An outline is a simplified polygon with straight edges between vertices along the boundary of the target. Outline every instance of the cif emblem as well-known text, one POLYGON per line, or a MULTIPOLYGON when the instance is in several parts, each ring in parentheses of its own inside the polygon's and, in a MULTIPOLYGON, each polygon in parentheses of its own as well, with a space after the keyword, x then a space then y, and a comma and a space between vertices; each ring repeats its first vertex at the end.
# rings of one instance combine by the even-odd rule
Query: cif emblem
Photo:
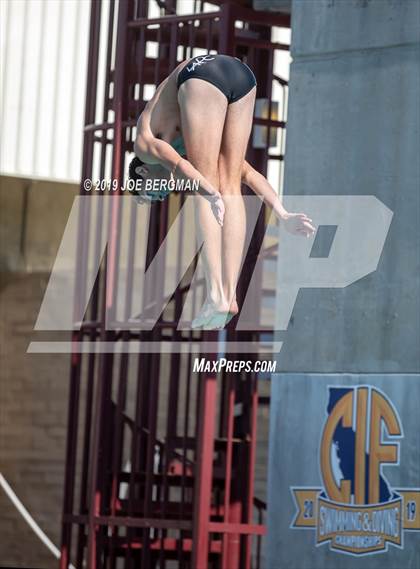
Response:
POLYGON ((387 551, 389 544, 403 549, 403 534, 405 530, 420 530, 420 489, 398 489, 392 488, 384 473, 384 467, 398 466, 400 462, 400 442, 403 438, 402 422, 394 406, 387 396, 377 388, 372 386, 330 387, 326 408, 327 416, 322 433, 319 451, 320 469, 323 488, 291 488, 297 508, 297 513, 291 527, 315 530, 317 546, 329 543, 332 550, 357 556, 387 551))

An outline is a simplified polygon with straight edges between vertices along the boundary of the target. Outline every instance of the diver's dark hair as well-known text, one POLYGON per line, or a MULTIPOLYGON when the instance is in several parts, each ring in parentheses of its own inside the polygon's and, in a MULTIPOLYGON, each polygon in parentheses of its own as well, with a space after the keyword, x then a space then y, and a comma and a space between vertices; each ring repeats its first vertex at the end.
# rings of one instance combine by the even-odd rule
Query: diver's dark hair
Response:
POLYGON ((129 165, 129 179, 130 179, 135 181, 140 179, 141 177, 137 170, 137 169, 141 168, 144 164, 136 155, 132 160, 129 165))
POLYGON ((129 180, 133 182, 130 185, 129 189, 130 193, 136 196, 136 200, 140 203, 148 202, 153 203, 157 201, 161 201, 169 195, 169 192, 151 192, 145 191, 142 184, 143 180, 142 176, 140 175, 139 170, 145 163, 136 156, 132 160, 129 165, 129 180))

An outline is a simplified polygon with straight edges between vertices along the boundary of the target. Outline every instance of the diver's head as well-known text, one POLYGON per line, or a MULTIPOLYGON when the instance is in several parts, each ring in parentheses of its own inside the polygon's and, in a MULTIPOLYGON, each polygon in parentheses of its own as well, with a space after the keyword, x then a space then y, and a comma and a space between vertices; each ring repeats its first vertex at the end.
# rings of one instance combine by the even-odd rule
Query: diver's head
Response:
POLYGON ((147 164, 142 161, 136 156, 132 160, 129 166, 129 179, 136 181, 142 181, 143 188, 147 179, 170 179, 170 173, 164 167, 159 164, 147 164))
MULTIPOLYGON (((151 185, 151 182, 161 180, 170 180, 170 174, 164 167, 159 164, 146 164, 137 157, 134 157, 129 165, 130 190, 136 197, 139 202, 161 201, 167 197, 168 191, 159 191, 160 185, 159 183, 151 185)), ((165 189, 168 187, 164 184, 165 189)))

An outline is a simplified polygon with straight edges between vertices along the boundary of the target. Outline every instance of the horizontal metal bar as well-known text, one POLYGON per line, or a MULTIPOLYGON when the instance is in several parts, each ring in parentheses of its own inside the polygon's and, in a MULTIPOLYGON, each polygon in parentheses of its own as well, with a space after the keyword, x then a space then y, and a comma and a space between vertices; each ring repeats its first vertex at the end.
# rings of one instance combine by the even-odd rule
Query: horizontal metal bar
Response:
POLYGON ((273 80, 275 80, 281 84, 283 86, 288 86, 288 81, 275 74, 273 74, 273 80))
MULTIPOLYGON (((157 529, 167 529, 192 530, 192 521, 188 520, 168 520, 152 518, 141 518, 108 516, 94 516, 94 523, 98 525, 114 527, 118 526, 157 529)), ((233 523, 209 522, 209 532, 248 535, 266 535, 267 529, 265 525, 233 523)), ((86 524, 88 521, 88 515, 75 515, 67 514, 62 517, 65 523, 86 524)))
POLYGON ((144 26, 155 25, 160 25, 176 23, 188 23, 196 21, 204 21, 214 19, 220 20, 220 11, 191 15, 178 15, 180 16, 171 15, 163 16, 155 18, 140 18, 129 22, 127 27, 136 29, 144 26))
POLYGON ((257 125, 261 125, 273 128, 286 128, 286 122, 284 121, 278 121, 273 119, 258 117, 254 117, 253 122, 253 123, 257 125))
POLYGON ((266 535, 267 531, 266 526, 262 525, 245 524, 237 523, 209 522, 209 532, 222 533, 234 534, 249 535, 266 535))
POLYGON ((89 124, 84 126, 83 130, 84 132, 88 132, 98 130, 107 130, 112 129, 116 126, 115 125, 114 123, 100 123, 96 124, 89 124))
POLYGON ((95 516, 94 519, 95 524, 101 525, 112 526, 137 527, 163 529, 169 529, 192 530, 192 522, 188 520, 169 520, 150 518, 137 518, 110 516, 95 516))
MULTIPOLYGON (((191 552, 192 550, 193 540, 189 538, 180 539, 172 538, 163 538, 148 544, 147 546, 150 550, 179 551, 180 547, 183 552, 191 552)), ((140 550, 144 547, 143 541, 137 538, 129 539, 122 537, 114 538, 108 538, 112 545, 118 549, 127 550, 127 549, 140 550)), ((210 553, 221 553, 222 540, 212 540, 210 544, 210 553)))
POLYGON ((254 38, 239 35, 235 37, 235 43, 238 45, 250 46, 251 47, 263 49, 289 51, 290 49, 290 45, 277 42, 271 42, 270 40, 266 40, 254 38))
MULTIPOLYGON (((164 529, 192 530, 192 521, 188 520, 167 520, 151 518, 117 517, 119 516, 94 516, 93 520, 95 524, 103 526, 120 527, 130 527, 164 529)), ((79 515, 67 514, 63 516, 63 521, 66 523, 87 524, 89 517, 86 515, 79 515)))
MULTIPOLYGON (((286 14, 274 13, 270 13, 262 11, 256 11, 242 6, 232 5, 232 19, 241 21, 250 22, 254 24, 264 24, 281 27, 290 28, 290 15, 286 14)), ((220 11, 216 11, 192 15, 167 15, 155 18, 141 18, 128 22, 128 28, 139 28, 143 26, 177 23, 187 23, 195 21, 204 21, 213 19, 220 20, 221 15, 220 11)))
MULTIPOLYGON (((253 502, 255 507, 259 509, 266 510, 267 510, 267 503, 257 497, 254 497, 253 502)), ((261 399, 260 397, 259 400, 261 399)))
POLYGON ((290 28, 291 22, 291 18, 289 14, 284 14, 277 12, 256 11, 245 6, 234 5, 232 8, 232 19, 249 22, 253 24, 265 24, 269 26, 275 26, 279 27, 290 28))

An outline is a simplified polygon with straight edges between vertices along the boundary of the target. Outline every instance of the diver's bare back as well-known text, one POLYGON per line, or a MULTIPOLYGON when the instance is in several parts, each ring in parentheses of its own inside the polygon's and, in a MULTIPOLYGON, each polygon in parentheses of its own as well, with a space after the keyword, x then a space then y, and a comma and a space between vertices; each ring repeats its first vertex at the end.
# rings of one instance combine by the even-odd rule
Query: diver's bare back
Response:
POLYGON ((162 83, 160 83, 153 96, 147 103, 139 118, 137 125, 138 131, 143 129, 150 130, 152 135, 169 143, 179 134, 181 122, 178 101, 177 76, 181 69, 191 60, 186 60, 178 65, 162 83))

